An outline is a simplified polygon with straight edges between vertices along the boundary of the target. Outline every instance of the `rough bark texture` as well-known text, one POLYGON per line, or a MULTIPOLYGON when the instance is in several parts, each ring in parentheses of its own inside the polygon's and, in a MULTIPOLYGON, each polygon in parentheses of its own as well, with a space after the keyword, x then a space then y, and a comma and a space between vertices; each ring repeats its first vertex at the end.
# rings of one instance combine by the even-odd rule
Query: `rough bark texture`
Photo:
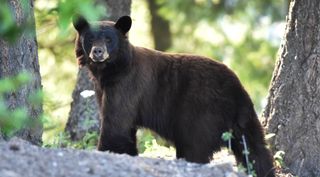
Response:
POLYGON ((164 51, 170 48, 172 40, 171 39, 171 34, 170 30, 169 21, 165 19, 160 15, 159 16, 158 12, 161 7, 159 4, 157 4, 156 0, 147 0, 149 9, 151 16, 151 29, 154 41, 154 45, 156 50, 164 51))
MULTIPOLYGON (((80 97, 80 93, 85 90, 94 90, 93 84, 89 78, 87 72, 87 68, 80 68, 78 73, 76 85, 72 95, 73 101, 71 104, 71 108, 68 120, 65 131, 71 135, 71 140, 79 140, 83 138, 87 131, 99 131, 99 122, 98 107, 95 96, 87 98, 80 97)), ((106 5, 108 14, 108 20, 116 21, 120 17, 124 15, 129 15, 131 6, 131 0, 98 0, 97 3, 106 5)))
POLYGON ((72 100, 68 121, 66 125, 66 131, 69 133, 72 140, 79 140, 83 138, 87 132, 99 131, 99 114, 98 107, 95 96, 85 98, 80 95, 81 92, 85 90, 94 90, 93 84, 89 78, 87 68, 83 67, 84 68, 80 68, 77 77, 77 82, 74 90, 72 94, 73 102, 72 100))
POLYGON ((41 83, 41 78, 39 70, 39 66, 37 48, 37 44, 35 32, 35 27, 33 9, 33 0, 28 0, 26 4, 26 9, 23 9, 22 1, 18 0, 10 0, 8 3, 18 26, 23 25, 27 22, 29 29, 24 31, 15 42, 13 45, 0 38, 0 78, 2 78, 10 76, 14 76, 23 71, 26 71, 30 73, 32 77, 32 81, 18 90, 5 95, 6 103, 9 109, 13 109, 21 107, 26 107, 28 111, 29 115, 31 119, 31 126, 25 126, 23 129, 16 133, 16 135, 35 144, 41 144, 42 126, 39 120, 39 118, 42 113, 42 107, 28 104, 28 96, 35 91, 42 88, 41 83))
POLYGON ((105 0, 107 6, 108 18, 110 20, 115 21, 120 17, 126 15, 130 15, 131 5, 131 0, 105 0))
POLYGON ((301 177, 320 176, 320 100, 320 19, 320 0, 293 0, 290 5, 289 15, 287 19, 286 32, 280 49, 278 58, 272 80, 271 87, 269 92, 268 103, 264 112, 263 117, 266 124, 268 133, 275 133, 275 135, 271 140, 272 147, 274 151, 281 150, 285 152, 284 162, 294 174, 301 177))

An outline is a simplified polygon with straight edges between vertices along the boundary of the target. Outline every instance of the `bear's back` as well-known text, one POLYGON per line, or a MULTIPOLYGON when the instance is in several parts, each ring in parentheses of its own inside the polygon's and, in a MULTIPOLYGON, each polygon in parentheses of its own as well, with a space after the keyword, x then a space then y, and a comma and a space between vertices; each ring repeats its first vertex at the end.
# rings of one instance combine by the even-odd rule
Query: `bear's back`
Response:
POLYGON ((161 85, 178 86, 179 84, 180 89, 192 89, 198 93, 202 91, 209 92, 219 91, 220 93, 228 91, 228 93, 232 92, 234 88, 237 91, 240 87, 241 92, 243 90, 240 82, 236 75, 227 66, 222 63, 209 58, 197 55, 176 53, 167 53, 140 47, 134 47, 135 55, 134 59, 138 60, 137 63, 149 74, 151 73, 158 82, 162 82, 161 85))

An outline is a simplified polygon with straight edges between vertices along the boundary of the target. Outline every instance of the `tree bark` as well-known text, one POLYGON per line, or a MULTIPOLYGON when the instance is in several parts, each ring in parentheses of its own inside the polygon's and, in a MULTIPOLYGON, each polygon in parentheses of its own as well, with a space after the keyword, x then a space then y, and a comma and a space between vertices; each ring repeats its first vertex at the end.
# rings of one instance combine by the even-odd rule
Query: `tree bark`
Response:
POLYGON ((100 126, 99 116, 98 105, 96 101, 96 97, 94 96, 89 97, 85 98, 80 95, 81 92, 85 90, 94 90, 94 86, 89 77, 87 68, 83 67, 84 68, 80 68, 78 72, 76 85, 72 94, 72 98, 73 100, 71 104, 71 108, 69 113, 69 117, 66 126, 65 131, 70 134, 70 138, 75 141, 80 140, 84 137, 87 132, 99 132, 99 124, 100 126))
POLYGON ((287 18, 287 22, 285 35, 281 45, 273 76, 268 98, 268 103, 263 114, 264 122, 267 128, 267 133, 274 133, 275 135, 271 140, 272 148, 274 152, 280 150, 285 152, 284 161, 286 166, 290 169, 293 174, 303 177, 312 176, 320 176, 320 93, 320 0, 292 0, 290 6, 289 15, 287 18))
POLYGON ((7 1, 11 11, 15 19, 17 26, 26 25, 27 22, 28 29, 23 31, 15 42, 12 44, 3 39, 0 39, 0 79, 7 77, 14 76, 23 71, 30 73, 32 77, 32 81, 28 84, 24 85, 21 89, 12 92, 5 95, 5 100, 8 107, 11 110, 22 107, 27 108, 31 121, 30 125, 26 125, 19 131, 15 135, 20 137, 35 144, 41 144, 42 126, 40 119, 42 112, 42 105, 37 106, 28 103, 28 97, 34 92, 42 88, 41 83, 41 78, 39 70, 39 65, 37 49, 37 42, 36 38, 34 17, 33 10, 33 0, 29 0, 24 4, 19 0, 11 0, 7 1))
MULTIPOLYGON (((91 132, 95 131, 99 132, 99 122, 98 106, 96 101, 96 97, 94 96, 88 98, 84 98, 79 94, 85 90, 94 90, 93 85, 91 81, 88 76, 87 70, 84 66, 84 68, 80 68, 78 74, 75 88, 72 95, 73 101, 71 104, 71 109, 69 115, 68 121, 66 125, 65 131, 71 135, 71 140, 81 140, 85 135, 87 131, 91 132)), ((131 6, 131 0, 98 0, 97 3, 104 4, 107 8, 108 15, 107 15, 106 19, 110 20, 115 21, 120 17, 124 15, 129 15, 131 6)))
POLYGON ((171 46, 172 41, 171 37, 170 26, 169 21, 163 18, 158 12, 161 7, 156 1, 157 0, 147 0, 148 5, 151 16, 151 28, 154 44, 156 50, 164 51, 170 48, 171 46))

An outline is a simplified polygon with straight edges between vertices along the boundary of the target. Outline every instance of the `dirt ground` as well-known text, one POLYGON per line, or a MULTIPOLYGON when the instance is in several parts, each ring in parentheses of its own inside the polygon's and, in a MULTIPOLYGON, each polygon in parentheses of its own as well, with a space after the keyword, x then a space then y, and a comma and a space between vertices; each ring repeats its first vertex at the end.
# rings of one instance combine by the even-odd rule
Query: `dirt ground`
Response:
POLYGON ((244 177, 245 175, 234 170, 231 163, 216 161, 212 163, 204 165, 189 163, 183 160, 171 160, 142 157, 133 157, 126 155, 115 154, 104 152, 69 149, 50 149, 34 146, 25 141, 15 138, 8 142, 0 141, 0 176, 3 177, 90 177, 174 177, 210 177, 214 176, 219 177, 244 177))

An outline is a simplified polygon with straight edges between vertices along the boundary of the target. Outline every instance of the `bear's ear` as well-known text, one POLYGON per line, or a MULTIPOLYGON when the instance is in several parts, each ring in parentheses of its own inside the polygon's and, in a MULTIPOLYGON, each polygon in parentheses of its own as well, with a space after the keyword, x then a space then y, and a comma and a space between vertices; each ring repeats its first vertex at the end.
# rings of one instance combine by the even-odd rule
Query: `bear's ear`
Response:
POLYGON ((129 31, 131 27, 132 21, 130 16, 124 16, 120 17, 117 21, 115 25, 115 29, 116 28, 121 31, 124 35, 129 31))
POLYGON ((72 17, 73 25, 75 29, 79 32, 80 32, 85 29, 89 28, 89 24, 86 19, 82 16, 78 15, 76 15, 72 17))

